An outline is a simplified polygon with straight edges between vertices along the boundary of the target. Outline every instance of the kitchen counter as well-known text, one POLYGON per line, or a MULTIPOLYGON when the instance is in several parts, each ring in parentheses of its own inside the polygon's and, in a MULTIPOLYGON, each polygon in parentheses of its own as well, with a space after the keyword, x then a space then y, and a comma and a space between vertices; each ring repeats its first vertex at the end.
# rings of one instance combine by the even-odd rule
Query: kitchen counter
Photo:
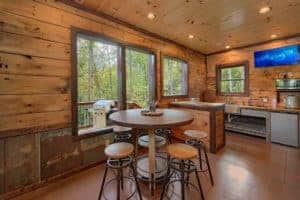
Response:
POLYGON ((300 114, 300 109, 298 108, 299 109, 288 108, 280 106, 272 107, 268 107, 252 106, 248 106, 240 105, 242 106, 238 106, 242 109, 247 109, 263 111, 276 112, 285 113, 296 114, 300 114))
POLYGON ((225 128, 229 130, 262 137, 265 137, 267 142, 273 142, 295 147, 299 147, 299 139, 298 141, 300 130, 300 109, 290 109, 285 107, 279 106, 269 106, 264 107, 256 106, 249 106, 233 104, 225 104, 225 111, 227 115, 228 113, 227 119, 228 119, 225 123, 225 128))
POLYGON ((194 117, 194 121, 190 124, 179 128, 173 129, 174 136, 178 139, 185 140, 186 138, 184 134, 183 134, 185 130, 195 130, 204 131, 210 136, 203 141, 212 153, 216 153, 220 149, 225 146, 225 142, 224 119, 224 112, 225 104, 223 103, 196 102, 194 101, 179 101, 177 102, 170 102, 169 107, 187 111, 191 113, 194 117))
POLYGON ((225 104, 223 103, 217 103, 203 102, 185 101, 181 101, 177 102, 171 102, 170 105, 176 107, 182 107, 194 109, 203 110, 223 110, 225 108, 225 104))

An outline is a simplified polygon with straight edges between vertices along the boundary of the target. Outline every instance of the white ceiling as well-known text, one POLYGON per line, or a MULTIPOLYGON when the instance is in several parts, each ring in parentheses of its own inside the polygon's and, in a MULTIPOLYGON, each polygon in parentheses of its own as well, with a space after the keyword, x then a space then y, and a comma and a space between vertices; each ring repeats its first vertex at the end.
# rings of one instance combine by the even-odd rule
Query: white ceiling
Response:
POLYGON ((197 51, 207 54, 224 50, 227 44, 234 48, 248 45, 270 40, 270 34, 276 34, 280 37, 284 37, 300 33, 300 0, 204 0, 72 0, 83 7, 112 16, 118 19, 129 23, 143 29, 174 41, 197 51), (265 6, 269 6, 272 8, 270 12, 263 14, 258 13, 259 9, 265 6), (155 20, 148 20, 147 15, 150 11, 156 15, 155 20), (193 34, 196 38, 192 39, 187 38, 189 34, 193 34))

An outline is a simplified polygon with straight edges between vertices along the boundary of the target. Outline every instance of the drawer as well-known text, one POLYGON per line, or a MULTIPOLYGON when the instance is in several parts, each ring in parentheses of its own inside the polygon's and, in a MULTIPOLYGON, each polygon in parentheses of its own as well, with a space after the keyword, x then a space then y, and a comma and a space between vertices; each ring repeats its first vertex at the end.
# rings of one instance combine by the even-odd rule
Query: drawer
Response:
POLYGON ((269 117, 269 113, 264 111, 260 111, 249 109, 241 109, 241 115, 243 115, 255 117, 260 117, 267 118, 269 117))

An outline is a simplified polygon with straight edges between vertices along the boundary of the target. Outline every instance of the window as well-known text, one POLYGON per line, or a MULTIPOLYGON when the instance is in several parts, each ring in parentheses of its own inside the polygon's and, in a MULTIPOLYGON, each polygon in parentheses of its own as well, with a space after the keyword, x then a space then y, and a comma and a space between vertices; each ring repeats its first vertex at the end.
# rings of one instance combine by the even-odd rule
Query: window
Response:
POLYGON ((155 71, 154 54, 148 51, 131 47, 127 47, 126 50, 126 89, 127 99, 128 103, 133 103, 138 107, 142 107, 144 108, 149 106, 149 102, 155 98, 154 96, 155 90, 154 91, 155 85, 155 71))
POLYGON ((162 63, 162 90, 163 96, 167 97, 178 96, 187 96, 188 94, 188 66, 186 62, 180 59, 175 58, 167 56, 163 56, 162 63))
POLYGON ((248 62, 240 62, 242 63, 237 63, 222 65, 218 65, 216 69, 217 69, 217 91, 218 95, 229 95, 227 96, 234 95, 247 95, 248 93, 248 62))
POLYGON ((117 110, 126 108, 126 105, 136 105, 136 107, 145 107, 149 105, 149 101, 155 99, 155 54, 143 48, 136 48, 127 44, 120 43, 101 35, 80 29, 76 28, 72 28, 72 121, 73 135, 85 137, 89 135, 110 133, 113 125, 109 119, 109 114, 117 110), (101 104, 100 109, 95 109, 95 102, 101 104))
POLYGON ((73 106, 73 122, 77 122, 73 126, 76 135, 83 135, 87 133, 104 132, 112 128, 111 123, 108 119, 109 112, 105 111, 99 111, 96 115, 96 110, 93 109, 93 104, 101 99, 103 104, 107 102, 112 104, 107 107, 117 107, 119 100, 119 77, 118 70, 120 66, 120 48, 119 44, 101 38, 88 33, 82 33, 80 32, 75 34, 73 45, 76 45, 75 59, 76 63, 75 69, 72 69, 74 73, 73 74, 73 94, 72 102, 73 106))

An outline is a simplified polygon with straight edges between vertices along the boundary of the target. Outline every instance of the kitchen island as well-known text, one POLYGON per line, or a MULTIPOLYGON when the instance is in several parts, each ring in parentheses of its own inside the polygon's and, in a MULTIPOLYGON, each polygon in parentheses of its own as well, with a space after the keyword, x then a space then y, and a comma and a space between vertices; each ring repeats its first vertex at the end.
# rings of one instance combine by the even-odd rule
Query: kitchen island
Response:
POLYGON ((209 136, 205 141, 206 145, 212 153, 216 153, 220 149, 225 146, 226 139, 224 129, 224 112, 225 104, 221 103, 196 102, 193 101, 179 101, 175 102, 171 102, 168 107, 184 110, 189 112, 194 116, 194 120, 191 124, 177 128, 173 129, 174 137, 181 140, 185 140, 186 139, 183 133, 186 130, 198 130, 207 132, 209 136))

